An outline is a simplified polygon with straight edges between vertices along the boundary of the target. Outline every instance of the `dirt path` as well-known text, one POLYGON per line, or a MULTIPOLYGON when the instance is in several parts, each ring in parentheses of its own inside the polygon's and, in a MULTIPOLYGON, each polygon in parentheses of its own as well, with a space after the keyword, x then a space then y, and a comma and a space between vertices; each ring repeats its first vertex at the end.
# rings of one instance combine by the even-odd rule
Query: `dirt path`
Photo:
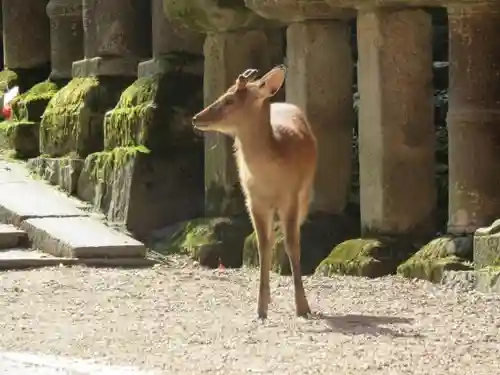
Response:
POLYGON ((326 316, 308 321, 294 317, 291 279, 272 275, 272 301, 268 321, 263 324, 255 320, 257 275, 254 270, 242 269, 223 272, 200 269, 192 266, 182 267, 159 266, 153 269, 127 270, 72 268, 53 268, 0 274, 0 350, 21 351, 99 359, 106 363, 123 366, 131 365, 160 374, 294 374, 357 374, 384 375, 422 374, 445 375, 484 374, 497 375, 500 368, 500 296, 482 295, 475 292, 457 291, 421 282, 414 282, 394 277, 372 280, 348 277, 326 278, 307 277, 305 283, 312 309, 326 316))

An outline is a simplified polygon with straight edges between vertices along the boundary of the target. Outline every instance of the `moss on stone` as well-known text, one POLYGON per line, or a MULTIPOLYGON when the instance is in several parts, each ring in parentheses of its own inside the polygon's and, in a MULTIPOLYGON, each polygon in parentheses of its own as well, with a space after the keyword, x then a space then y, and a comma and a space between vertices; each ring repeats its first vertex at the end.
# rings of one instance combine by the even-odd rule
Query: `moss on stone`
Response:
POLYGON ((104 149, 109 150, 115 147, 122 147, 144 145, 156 155, 163 154, 173 155, 179 152, 185 152, 187 147, 192 147, 194 142, 202 143, 194 134, 190 125, 191 116, 202 104, 202 90, 203 84, 201 76, 176 70, 177 66, 172 62, 172 72, 140 78, 131 84, 121 95, 116 107, 107 113, 104 120, 104 149))
POLYGON ((144 144, 146 131, 149 125, 152 121, 153 112, 155 108, 154 98, 158 88, 159 80, 157 76, 142 77, 137 80, 123 92, 115 108, 107 113, 104 123, 104 146, 107 151, 118 146, 134 146, 140 144, 144 144))
POLYGON ((18 78, 17 74, 13 71, 8 69, 3 69, 5 70, 0 71, 0 93, 4 93, 5 92, 17 84, 18 78))
POLYGON ((59 89, 58 85, 53 82, 47 80, 37 84, 27 91, 17 96, 11 101, 11 105, 13 112, 13 118, 17 121, 39 121, 48 103, 57 92, 59 89))
POLYGON ((360 238, 345 241, 336 246, 331 252, 329 256, 322 261, 316 269, 316 273, 327 276, 335 274, 370 277, 373 278, 395 273, 397 266, 402 260, 406 260, 413 251, 412 245, 405 241, 389 238, 360 238))
POLYGON ((244 0, 235 0, 231 1, 223 0, 163 0, 164 10, 169 18, 173 20, 179 21, 190 28, 202 32, 215 32, 230 31, 245 28, 258 28, 274 24, 273 22, 262 18, 245 6, 244 0))
POLYGON ((450 236, 446 236, 433 240, 424 246, 411 257, 397 268, 397 273, 403 277, 423 279, 433 282, 440 282, 444 271, 451 270, 472 270, 473 268, 470 263, 463 258, 459 256, 459 252, 456 252, 454 248, 454 237, 450 236))
POLYGON ((39 151, 38 138, 38 127, 35 122, 8 120, 0 123, 0 132, 2 133, 2 137, 5 141, 6 147, 15 151, 13 154, 13 158, 20 159, 25 159, 38 156, 39 151))
POLYGON ((90 111, 88 108, 91 101, 95 99, 99 85, 98 79, 94 77, 87 77, 85 78, 76 78, 72 80, 64 87, 55 94, 49 102, 42 118, 40 130, 40 138, 41 152, 49 155, 55 157, 63 156, 69 152, 74 151, 80 154, 82 150, 83 146, 79 145, 81 136, 80 121, 90 121, 90 111), (82 116, 86 118, 82 120, 82 116))
POLYGON ((251 231, 251 227, 250 223, 246 217, 235 217, 231 218, 201 218, 181 223, 176 227, 172 234, 157 240, 152 246, 153 249, 164 254, 186 254, 197 260, 203 265, 208 267, 215 268, 221 263, 226 267, 240 267, 242 264, 242 252, 245 239, 251 231))

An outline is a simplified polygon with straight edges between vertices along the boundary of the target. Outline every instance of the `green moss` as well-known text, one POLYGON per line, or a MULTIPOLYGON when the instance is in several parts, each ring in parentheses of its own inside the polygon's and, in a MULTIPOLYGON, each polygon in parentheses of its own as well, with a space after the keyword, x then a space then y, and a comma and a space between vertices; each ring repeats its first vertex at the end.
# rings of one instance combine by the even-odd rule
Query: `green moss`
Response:
POLYGON ((17 84, 18 78, 17 74, 14 71, 7 69, 0 71, 0 93, 4 93, 5 92, 17 84))
POLYGON ((33 121, 39 121, 50 99, 56 94, 59 89, 58 85, 53 82, 46 80, 48 81, 40 82, 24 93, 20 94, 11 101, 11 106, 13 110, 13 118, 17 121, 24 121, 28 120, 33 121))
POLYGON ((345 241, 336 246, 331 252, 329 256, 323 260, 317 268, 316 273, 328 276, 336 273, 338 274, 371 277, 379 277, 396 272, 397 265, 403 260, 407 259, 413 251, 412 245, 405 241, 389 238, 359 238, 345 241))
POLYGON ((112 181, 112 173, 115 168, 120 168, 122 167, 139 153, 149 154, 149 150, 143 146, 136 146, 132 147, 119 147, 112 150, 94 153, 88 156, 85 163, 90 165, 90 170, 91 178, 96 182, 110 184, 112 181))
POLYGON ((153 112, 155 108, 154 100, 159 86, 159 80, 157 76, 151 76, 138 79, 123 92, 115 108, 106 115, 104 123, 104 147, 108 150, 118 146, 133 146, 145 143, 148 126, 152 121, 153 112))
POLYGON ((186 254, 199 261, 202 265, 210 267, 217 267, 220 262, 227 267, 240 267, 242 263, 242 256, 243 246, 245 239, 251 231, 251 225, 246 217, 238 217, 236 218, 202 218, 189 221, 180 224, 168 235, 162 238, 158 238, 153 242, 152 249, 165 254, 186 254))
POLYGON ((98 79, 94 77, 88 77, 86 78, 76 78, 72 80, 63 88, 56 93, 49 102, 45 111, 42 117, 40 132, 40 143, 42 147, 42 152, 53 157, 58 157, 63 155, 70 151, 75 151, 80 140, 81 133, 79 127, 81 117, 86 115, 90 117, 90 111, 87 113, 82 113, 82 109, 89 106, 89 102, 94 99, 92 92, 98 89, 99 83, 98 79))
POLYGON ((433 282, 440 282, 443 272, 447 270, 471 270, 472 268, 469 262, 460 257, 454 250, 454 238, 451 236, 444 237, 435 239, 424 246, 411 257, 397 268, 397 273, 403 277, 423 279, 433 282))

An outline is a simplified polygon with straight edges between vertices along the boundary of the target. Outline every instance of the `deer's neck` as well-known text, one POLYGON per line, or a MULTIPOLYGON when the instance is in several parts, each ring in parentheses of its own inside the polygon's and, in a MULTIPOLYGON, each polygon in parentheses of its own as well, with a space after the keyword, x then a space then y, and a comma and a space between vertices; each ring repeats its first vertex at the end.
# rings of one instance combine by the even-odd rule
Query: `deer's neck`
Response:
POLYGON ((270 107, 269 103, 265 103, 258 116, 248 119, 248 123, 240 127, 235 137, 235 144, 236 150, 246 160, 256 157, 264 157, 272 153, 273 145, 273 132, 270 120, 270 107))

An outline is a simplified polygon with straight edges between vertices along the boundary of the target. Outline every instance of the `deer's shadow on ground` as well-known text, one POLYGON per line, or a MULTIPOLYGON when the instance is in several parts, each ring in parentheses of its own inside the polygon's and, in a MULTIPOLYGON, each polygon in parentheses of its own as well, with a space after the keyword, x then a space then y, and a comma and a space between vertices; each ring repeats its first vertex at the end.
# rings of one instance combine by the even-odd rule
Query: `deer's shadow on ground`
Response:
POLYGON ((312 315, 312 319, 324 321, 327 328, 315 332, 320 333, 328 332, 335 333, 339 333, 347 335, 358 335, 381 336, 419 338, 423 337, 420 333, 416 332, 410 327, 397 330, 386 326, 389 325, 409 325, 413 323, 414 319, 410 318, 393 317, 389 316, 355 315, 351 314, 343 315, 329 315, 321 313, 317 313, 312 315))

